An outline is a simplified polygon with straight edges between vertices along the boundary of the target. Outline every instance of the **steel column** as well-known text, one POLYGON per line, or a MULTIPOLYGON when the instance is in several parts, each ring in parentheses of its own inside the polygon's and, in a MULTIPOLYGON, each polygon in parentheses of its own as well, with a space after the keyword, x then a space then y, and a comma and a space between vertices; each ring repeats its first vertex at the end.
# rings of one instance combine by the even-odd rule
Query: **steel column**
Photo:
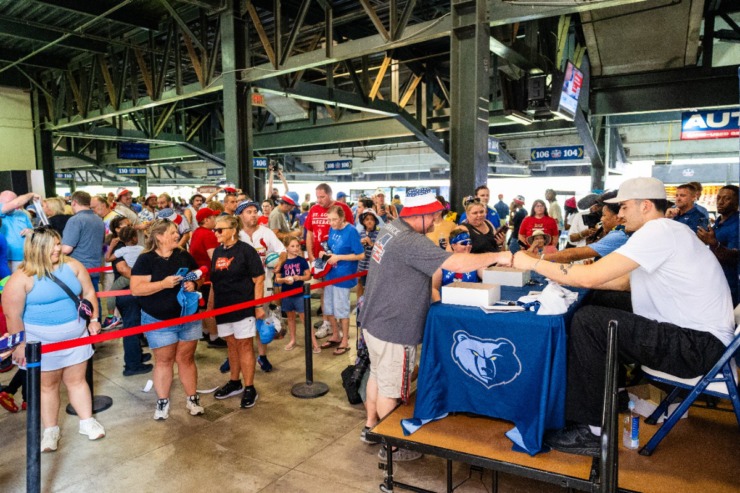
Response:
POLYGON ((490 31, 487 13, 486 2, 482 0, 452 0, 452 24, 450 57, 451 97, 450 136, 451 143, 450 148, 451 161, 450 168, 450 201, 453 207, 459 208, 463 197, 472 193, 475 188, 487 182, 488 157, 487 153, 490 55, 489 48, 490 31))
POLYGON ((226 8, 221 15, 221 33, 223 76, 223 101, 225 156, 225 175, 227 180, 236 183, 251 197, 255 197, 254 171, 252 165, 251 130, 252 126, 251 103, 251 94, 248 87, 239 83, 239 72, 246 67, 248 58, 247 25, 246 20, 241 17, 238 1, 229 0, 226 8))
MULTIPOLYGON (((34 125, 35 143, 36 168, 43 170, 44 184, 45 189, 44 195, 48 197, 56 196, 56 187, 53 151, 53 141, 51 131, 44 130, 41 125, 34 125)), ((40 122, 47 119, 46 110, 47 106, 44 103, 43 96, 37 87, 32 92, 33 122, 40 122)))

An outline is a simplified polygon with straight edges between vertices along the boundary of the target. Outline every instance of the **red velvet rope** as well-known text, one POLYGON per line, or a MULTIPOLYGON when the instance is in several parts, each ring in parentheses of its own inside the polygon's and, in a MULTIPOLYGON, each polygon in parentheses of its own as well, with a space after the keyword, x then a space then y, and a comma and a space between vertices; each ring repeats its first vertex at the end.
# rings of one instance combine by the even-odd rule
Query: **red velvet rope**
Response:
MULTIPOLYGON (((276 300, 297 295, 303 292, 300 287, 292 290, 242 303, 190 315, 139 326, 113 331, 55 343, 42 344, 42 354, 48 353, 125 337, 176 325, 202 320, 207 318, 261 305, 276 300)), ((367 271, 363 271, 309 286, 312 290, 367 275, 367 271)), ((116 296, 109 293, 131 294, 127 291, 116 291, 104 292, 109 296, 116 296)))

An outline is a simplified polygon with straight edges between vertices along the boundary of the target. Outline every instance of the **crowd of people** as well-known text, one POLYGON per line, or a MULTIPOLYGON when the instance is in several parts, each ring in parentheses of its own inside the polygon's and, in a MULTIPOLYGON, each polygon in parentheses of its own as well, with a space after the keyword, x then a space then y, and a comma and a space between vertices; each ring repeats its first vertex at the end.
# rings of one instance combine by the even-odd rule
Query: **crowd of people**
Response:
MULTIPOLYGON (((125 377, 153 372, 156 420, 168 419, 175 364, 186 397, 185 408, 193 416, 205 413, 196 389, 198 373, 194 357, 199 339, 228 354, 220 370, 230 377, 214 394, 216 400, 241 396, 241 408, 252 408, 259 397, 253 381, 257 366, 267 374, 274 368, 257 333, 267 315, 287 325, 285 351, 297 348, 296 324, 304 320, 303 294, 193 322, 166 324, 198 309, 221 308, 297 289, 313 279, 340 280, 322 289, 320 315, 310 342, 314 354, 327 350, 338 356, 350 350, 351 291, 364 298, 360 332, 371 358, 366 394, 366 432, 406 397, 429 305, 440 297, 440 287, 456 281, 480 282, 482 269, 494 264, 534 270, 567 285, 632 290, 631 306, 619 306, 620 313, 585 306, 574 317, 571 349, 576 355, 588 350, 595 324, 605 317, 616 317, 634 330, 624 337, 624 357, 632 362, 651 363, 666 351, 692 352, 688 347, 657 347, 649 354, 632 350, 644 337, 638 333, 659 326, 666 335, 706 349, 700 363, 666 367, 684 376, 702 371, 727 341, 728 314, 737 302, 738 188, 730 184, 719 190, 716 219, 695 203, 702 192, 699 183, 678 186, 674 205, 666 200, 664 184, 651 179, 627 180, 620 190, 567 198, 561 211, 556 192, 550 189, 527 210, 524 196, 518 195, 507 205, 501 193, 492 207, 487 186, 480 186, 464 202, 459 221, 446 200, 425 188, 410 189, 402 206, 397 195, 388 203, 382 189, 351 204, 348 195, 323 182, 301 202, 280 173, 284 193, 273 187, 271 172, 267 200, 258 203, 237 189, 224 188, 208 197, 196 193, 186 203, 165 193, 137 198, 127 189, 103 196, 77 191, 66 199, 0 192, 0 278, 5 278, 2 302, 9 334, 25 330, 27 339, 46 343, 76 338, 114 328, 163 323, 163 328, 123 338, 125 377), (706 306, 713 306, 714 325, 699 325, 694 314, 668 314, 690 293, 671 288, 676 276, 685 276, 686 262, 696 266, 689 277, 707 289, 706 306), (655 306, 634 295, 659 289, 675 293, 655 306), (131 292, 100 303, 95 292, 127 289, 131 292), (81 305, 89 305, 88 317, 80 317, 81 305), (346 278, 367 269, 368 277, 346 278), (110 264, 110 274, 94 269, 110 264)), ((47 355, 42 361, 42 451, 56 451, 60 437, 57 418, 62 381, 80 418, 80 431, 92 440, 104 437, 105 429, 92 417, 90 389, 84 382, 85 367, 94 350, 88 345, 47 355)), ((583 390, 569 393, 568 416, 579 424, 550 439, 554 447, 590 453, 598 440, 597 419, 601 379, 598 369, 600 351, 569 366, 569 384, 583 390)), ((5 369, 20 368, 9 385, 0 389, 0 405, 15 413, 19 409, 13 397, 23 384, 24 349, 22 344, 2 361, 5 369)), ((396 460, 412 460, 420 454, 396 448, 391 452, 396 460)), ((379 456, 384 459, 390 451, 381 447, 379 456)))

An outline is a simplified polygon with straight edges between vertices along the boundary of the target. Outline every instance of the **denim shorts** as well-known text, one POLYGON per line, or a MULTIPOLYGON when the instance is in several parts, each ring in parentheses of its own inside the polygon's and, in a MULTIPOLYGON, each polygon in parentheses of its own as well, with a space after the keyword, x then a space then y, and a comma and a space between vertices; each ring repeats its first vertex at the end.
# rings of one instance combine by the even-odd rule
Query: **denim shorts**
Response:
POLYGON ((350 311, 350 288, 343 288, 333 285, 329 285, 324 290, 324 314, 333 316, 337 319, 349 319, 350 311))
MULTIPOLYGON (((198 341, 201 337, 201 321, 197 321, 163 328, 145 333, 150 349, 160 348, 174 344, 180 341, 198 341)), ((151 316, 143 310, 141 310, 141 324, 145 325, 162 321, 151 316)))
POLYGON ((303 295, 298 295, 296 296, 286 297, 281 300, 281 305, 282 311, 289 312, 294 311, 298 313, 304 313, 304 299, 303 295))

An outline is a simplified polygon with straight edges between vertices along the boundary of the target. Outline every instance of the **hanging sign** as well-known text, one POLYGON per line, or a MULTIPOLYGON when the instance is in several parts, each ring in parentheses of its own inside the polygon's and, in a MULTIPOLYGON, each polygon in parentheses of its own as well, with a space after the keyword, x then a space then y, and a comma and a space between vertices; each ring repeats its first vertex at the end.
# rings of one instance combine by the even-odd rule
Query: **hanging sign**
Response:
POLYGON ((555 161, 576 160, 580 160, 584 158, 584 146, 580 145, 573 146, 548 147, 540 148, 532 148, 530 157, 531 161, 555 161))

